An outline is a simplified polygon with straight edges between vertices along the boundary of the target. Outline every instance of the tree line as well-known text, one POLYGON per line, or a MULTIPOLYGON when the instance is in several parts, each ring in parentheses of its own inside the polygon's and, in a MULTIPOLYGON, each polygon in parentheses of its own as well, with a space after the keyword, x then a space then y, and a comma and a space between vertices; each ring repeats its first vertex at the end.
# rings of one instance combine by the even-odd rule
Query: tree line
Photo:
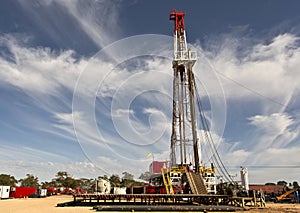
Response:
POLYGON ((297 181, 293 181, 292 183, 287 183, 286 181, 282 180, 280 181, 279 181, 276 183, 278 184, 269 182, 264 185, 279 185, 286 187, 284 188, 295 188, 293 189, 299 188, 299 185, 297 181))
MULTIPOLYGON (((77 187, 84 190, 88 192, 92 192, 95 188, 95 178, 79 178, 77 179, 72 177, 68 172, 64 171, 59 171, 51 181, 45 181, 40 183, 38 177, 31 174, 26 174, 26 177, 18 180, 13 176, 8 174, 0 174, 0 185, 16 186, 17 185, 24 187, 45 188, 52 187, 56 188, 61 187, 76 189, 77 187)), ((118 174, 113 174, 109 177, 106 175, 102 176, 98 176, 96 179, 100 179, 100 178, 108 180, 113 186, 120 187, 143 186, 149 180, 150 174, 149 172, 142 173, 139 177, 140 181, 134 180, 134 176, 127 172, 123 172, 121 178, 118 174)), ((264 185, 281 185, 287 188, 299 188, 299 185, 297 181, 291 183, 287 183, 286 181, 282 180, 275 183, 269 182, 264 185)))
MULTIPOLYGON (((82 189, 88 192, 92 192, 95 188, 95 178, 73 178, 68 172, 64 171, 59 171, 51 181, 45 181, 40 183, 38 177, 31 174, 26 174, 26 177, 18 180, 13 176, 8 174, 0 174, 0 185, 16 186, 17 185, 24 187, 45 188, 52 187, 56 188, 60 187, 71 188, 73 189, 78 188, 82 189)), ((146 172, 140 175, 139 179, 141 179, 141 181, 134 180, 134 176, 127 172, 123 172, 121 178, 118 174, 113 174, 109 177, 106 175, 102 176, 98 176, 96 179, 100 179, 100 178, 108 180, 114 186, 119 187, 123 187, 140 186, 145 185, 145 181, 149 180, 150 173, 146 172)))

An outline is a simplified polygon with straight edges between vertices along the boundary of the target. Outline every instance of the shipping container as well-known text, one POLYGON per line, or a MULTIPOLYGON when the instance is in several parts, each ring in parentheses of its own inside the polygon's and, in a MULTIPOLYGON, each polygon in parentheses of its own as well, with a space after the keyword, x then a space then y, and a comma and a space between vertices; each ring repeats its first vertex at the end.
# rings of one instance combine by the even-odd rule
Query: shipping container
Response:
POLYGON ((22 198, 29 197, 31 195, 35 195, 37 194, 37 190, 36 188, 22 187, 11 187, 10 194, 10 196, 8 197, 15 198, 22 198))
POLYGON ((10 186, 0 186, 0 199, 5 199, 9 198, 10 190, 10 186))

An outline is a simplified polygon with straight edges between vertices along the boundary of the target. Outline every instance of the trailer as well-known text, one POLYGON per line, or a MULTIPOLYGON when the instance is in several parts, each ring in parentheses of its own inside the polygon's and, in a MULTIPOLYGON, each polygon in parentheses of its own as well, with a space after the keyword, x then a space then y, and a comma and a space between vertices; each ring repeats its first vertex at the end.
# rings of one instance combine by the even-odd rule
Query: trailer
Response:
POLYGON ((12 198, 22 198, 29 197, 31 195, 35 195, 37 194, 37 190, 36 188, 24 187, 11 187, 10 193, 9 197, 12 198))
POLYGON ((10 186, 0 186, 0 199, 8 199, 9 198, 10 190, 10 186))

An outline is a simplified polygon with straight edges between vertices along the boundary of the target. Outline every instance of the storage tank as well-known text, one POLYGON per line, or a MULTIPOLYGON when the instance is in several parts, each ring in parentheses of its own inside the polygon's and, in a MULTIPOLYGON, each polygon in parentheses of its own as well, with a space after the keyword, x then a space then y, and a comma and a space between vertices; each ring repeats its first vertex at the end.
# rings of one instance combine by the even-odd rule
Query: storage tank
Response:
POLYGON ((110 194, 111 190, 111 185, 109 181, 104 179, 98 179, 100 180, 96 180, 96 189, 95 191, 101 194, 110 194))
POLYGON ((241 177, 241 181, 243 189, 247 190, 248 192, 249 188, 249 182, 248 175, 248 171, 246 167, 241 167, 241 172, 240 170, 241 177))

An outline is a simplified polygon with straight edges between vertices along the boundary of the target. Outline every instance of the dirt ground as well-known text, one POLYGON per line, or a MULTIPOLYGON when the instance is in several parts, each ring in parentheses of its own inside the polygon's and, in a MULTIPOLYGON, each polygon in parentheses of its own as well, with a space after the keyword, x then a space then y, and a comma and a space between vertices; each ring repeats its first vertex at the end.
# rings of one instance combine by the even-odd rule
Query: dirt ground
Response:
MULTIPOLYGON (((57 204, 60 203, 71 201, 73 200, 72 196, 51 196, 53 197, 41 198, 36 198, 14 199, 0 200, 0 212, 9 213, 88 213, 92 213, 96 211, 89 207, 56 207, 57 204)), ((260 209, 250 209, 246 211, 241 211, 244 213, 282 213, 293 213, 300 212, 300 204, 279 204, 267 203, 266 208, 260 209)))
POLYGON ((59 203, 71 201, 73 200, 72 196, 50 196, 52 197, 40 198, 32 198, 16 199, 12 199, 0 200, 0 212, 7 213, 85 213, 90 212, 88 213, 93 213, 92 207, 57 207, 55 206, 59 203))
MULTIPOLYGON (((250 209, 247 211, 241 211, 244 213, 280 213, 300 213, 300 204, 289 204, 271 203, 267 203, 265 208, 254 208, 250 209)), ((237 212, 240 213, 242 212, 237 212)))

